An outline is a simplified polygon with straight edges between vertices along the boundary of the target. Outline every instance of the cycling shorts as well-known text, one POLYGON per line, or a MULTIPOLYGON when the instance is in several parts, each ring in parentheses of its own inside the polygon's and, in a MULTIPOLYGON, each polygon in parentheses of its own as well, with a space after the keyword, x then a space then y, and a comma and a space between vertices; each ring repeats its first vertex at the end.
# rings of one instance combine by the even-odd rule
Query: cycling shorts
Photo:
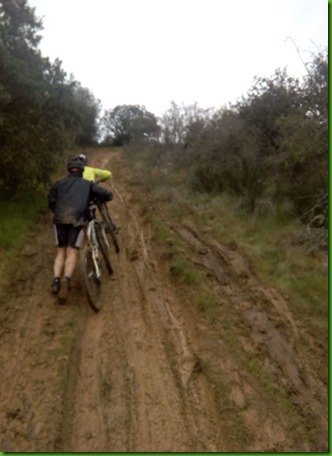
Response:
POLYGON ((68 247, 80 249, 79 248, 82 244, 84 236, 84 232, 82 227, 75 227, 70 224, 54 224, 56 244, 59 247, 68 247))

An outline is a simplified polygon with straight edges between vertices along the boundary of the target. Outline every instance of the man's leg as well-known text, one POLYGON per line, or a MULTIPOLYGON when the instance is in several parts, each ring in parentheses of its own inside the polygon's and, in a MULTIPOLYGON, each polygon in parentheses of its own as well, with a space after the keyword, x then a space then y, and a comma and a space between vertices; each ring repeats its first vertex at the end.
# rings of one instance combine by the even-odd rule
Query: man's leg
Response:
POLYGON ((61 277, 65 264, 66 252, 66 248, 64 247, 58 247, 57 249, 57 253, 54 262, 54 266, 53 270, 54 274, 54 277, 61 277))
POLYGON ((66 233, 67 237, 67 246, 65 250, 65 255, 63 269, 63 275, 60 298, 65 300, 67 299, 70 286, 70 281, 75 270, 78 258, 79 250, 78 250, 83 240, 83 232, 82 228, 72 227, 74 226, 69 226, 66 233))
POLYGON ((58 247, 56 256, 54 262, 53 270, 54 276, 51 289, 53 294, 58 294, 60 290, 60 278, 62 274, 64 268, 66 255, 66 248, 64 247, 58 247))
POLYGON ((78 253, 79 251, 77 248, 67 247, 66 254, 66 258, 64 266, 64 276, 70 279, 71 279, 72 276, 76 267, 78 257, 78 253))

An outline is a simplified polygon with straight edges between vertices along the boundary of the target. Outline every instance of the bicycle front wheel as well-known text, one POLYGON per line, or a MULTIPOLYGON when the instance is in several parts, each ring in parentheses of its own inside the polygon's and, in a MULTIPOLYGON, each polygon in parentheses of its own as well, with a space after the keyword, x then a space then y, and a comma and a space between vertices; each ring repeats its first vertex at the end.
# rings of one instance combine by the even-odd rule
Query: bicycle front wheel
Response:
POLYGON ((101 204, 100 209, 101 214, 106 226, 107 232, 110 235, 115 248, 116 253, 120 253, 120 248, 115 230, 115 226, 108 211, 106 204, 101 204))
POLYGON ((95 227, 97 241, 105 263, 107 270, 109 274, 113 274, 113 269, 112 267, 108 249, 108 245, 106 243, 104 238, 105 232, 103 232, 103 228, 98 224, 96 224, 95 227))
POLYGON ((80 256, 81 270, 82 275, 88 298, 89 303, 92 309, 98 312, 101 308, 103 300, 102 285, 101 278, 97 276, 96 268, 93 260, 92 253, 89 247, 85 247, 82 251, 80 256))

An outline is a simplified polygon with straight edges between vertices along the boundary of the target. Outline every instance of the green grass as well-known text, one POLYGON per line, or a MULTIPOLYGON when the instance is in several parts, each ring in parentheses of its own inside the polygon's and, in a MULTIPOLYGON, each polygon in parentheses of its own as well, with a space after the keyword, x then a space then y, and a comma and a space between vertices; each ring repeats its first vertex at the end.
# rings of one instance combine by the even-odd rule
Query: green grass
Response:
MULTIPOLYGON (((265 211, 264 215, 258 213, 250 214, 244 211, 241 199, 225 193, 219 194, 194 193, 189 191, 184 175, 174 170, 163 175, 156 169, 156 179, 151 179, 154 169, 149 169, 149 207, 158 207, 158 212, 167 217, 168 225, 159 219, 154 221, 154 227, 160 239, 165 241, 165 248, 172 254, 167 256, 170 272, 175 280, 180 284, 187 287, 188 305, 195 309, 197 319, 205 323, 227 350, 227 354, 243 371, 243 378, 247 376, 257 382, 257 388, 260 393, 275 409, 278 415, 287 415, 286 425, 291 426, 301 440, 310 440, 311 416, 303 417, 286 390, 279 386, 265 369, 263 355, 260 351, 243 349, 241 332, 249 329, 237 327, 238 316, 230 303, 214 293, 213 284, 189 259, 188 246, 168 226, 182 223, 187 227, 201 232, 208 239, 214 239, 224 246, 228 246, 249 261, 251 270, 255 273, 264 286, 276 288, 281 291, 294 318, 304 330, 296 344, 297 350, 310 357, 314 369, 319 369, 320 375, 324 382, 328 381, 325 354, 316 349, 318 354, 302 334, 314 334, 316 342, 323 346, 327 346, 328 327, 328 275, 325 252, 311 250, 311 246, 303 242, 303 226, 292 217, 287 207, 280 209, 266 205, 261 206, 265 211), (169 244, 170 236, 172 241, 171 248, 169 244)), ((237 408, 230 400, 228 386, 223 384, 218 367, 209 364, 208 358, 201 360, 205 374, 214 385, 218 406, 226 422, 231 422, 230 430, 231 438, 241 443, 250 441, 251 436, 237 408)))
POLYGON ((220 307, 215 297, 211 294, 205 292, 204 294, 200 293, 196 294, 194 298, 198 309, 201 313, 206 314, 210 321, 213 323, 219 318, 220 314, 220 307))
MULTIPOLYGON (((225 245, 230 245, 248 258, 254 271, 263 282, 279 289, 290 299, 289 304, 292 310, 306 319, 320 319, 319 327, 327 329, 328 276, 318 252, 312 253, 306 244, 299 244, 294 241, 304 228, 292 216, 289 209, 285 205, 279 209, 270 204, 262 204, 267 207, 263 215, 249 214, 243 210, 243 201, 237 197, 226 193, 211 194, 192 192, 188 184, 188 170, 169 169, 162 173, 159 168, 153 166, 153 152, 146 152, 144 168, 149 170, 149 190, 156 203, 162 207, 162 211, 167 212, 170 219, 195 227, 196 223, 208 229, 214 239, 225 245)), ((192 274, 187 272, 189 266, 177 263, 172 265, 174 275, 188 282, 193 281, 192 274)), ((167 235, 162 228, 157 226, 161 239, 167 239, 167 235)), ((198 306, 202 309, 209 306, 202 301, 198 306)), ((140 160, 139 154, 135 154, 135 160, 140 160)))
POLYGON ((160 239, 161 240, 165 242, 170 239, 170 231, 166 224, 158 217, 153 215, 150 218, 151 222, 156 233, 160 239))
MULTIPOLYGON (((300 314, 305 319, 313 318, 320 328, 327 329, 328 277, 327 270, 322 265, 322 261, 318 253, 311 253, 307 244, 300 245, 294 241, 303 228, 291 215, 287 208, 273 208, 263 215, 255 214, 249 214, 242 209, 242 203, 239 198, 225 193, 214 194, 194 193, 189 191, 183 171, 174 171, 163 174, 155 169, 155 178, 151 179, 154 174, 153 168, 149 168, 149 189, 155 200, 175 223, 181 222, 194 227, 196 223, 208 229, 214 239, 225 245, 230 245, 248 258, 253 269, 260 279, 268 285, 280 289, 290 300, 289 304, 293 311, 300 314)), ((188 266, 176 260, 176 264, 172 264, 173 275, 188 283, 195 282, 192 272, 188 272, 188 266)), ((161 239, 167 240, 169 236, 169 229, 161 226, 161 221, 155 221, 155 226, 161 239)), ((203 301, 197 305, 202 310, 209 306, 203 301)))
POLYGON ((3 257, 7 258, 15 254, 20 248, 23 238, 30 228, 32 223, 36 220, 37 215, 46 207, 46 200, 42 195, 31 198, 25 198, 25 201, 16 201, 8 202, 0 201, 0 251, 3 257))
POLYGON ((176 257, 171 263, 170 267, 170 271, 171 275, 177 279, 180 283, 184 283, 188 285, 197 285, 201 283, 201 278, 199 274, 189 263, 182 259, 176 257))
POLYGON ((263 281, 278 288, 292 298, 294 309, 302 312, 305 317, 318 316, 327 319, 328 288, 328 275, 322 266, 319 254, 309 254, 306 245, 297 245, 292 241, 301 228, 296 221, 282 213, 277 213, 262 217, 255 215, 248 215, 241 211, 236 200, 228 195, 217 195, 208 199, 200 196, 199 202, 196 206, 197 210, 205 224, 210 227, 214 237, 221 243, 234 245, 249 258, 254 270, 263 281))

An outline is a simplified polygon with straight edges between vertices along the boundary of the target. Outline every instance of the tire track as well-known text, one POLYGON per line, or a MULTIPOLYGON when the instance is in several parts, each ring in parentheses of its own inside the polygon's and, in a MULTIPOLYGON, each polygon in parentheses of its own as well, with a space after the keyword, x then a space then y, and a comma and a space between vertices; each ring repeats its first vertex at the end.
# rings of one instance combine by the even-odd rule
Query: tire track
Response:
POLYGON ((151 251, 151 233, 128 200, 120 184, 116 183, 114 190, 117 196, 111 204, 111 212, 118 215, 122 227, 120 241, 122 249, 119 256, 114 256, 114 280, 109 281, 106 291, 107 301, 99 315, 95 316, 86 326, 82 343, 82 355, 79 369, 81 374, 77 380, 75 410, 72 426, 73 431, 70 451, 112 451, 141 452, 160 451, 164 452, 185 451, 215 451, 221 445, 222 437, 216 426, 217 420, 208 386, 197 379, 193 380, 193 370, 197 361, 183 326, 175 315, 181 313, 177 300, 169 284, 165 283, 158 272, 158 264, 151 251), (95 422, 89 435, 85 423, 95 422), (125 395, 120 393, 118 382, 124 384, 125 395), (123 424, 114 430, 115 420, 123 424), (107 394, 102 394, 103 388, 107 390, 107 394))

